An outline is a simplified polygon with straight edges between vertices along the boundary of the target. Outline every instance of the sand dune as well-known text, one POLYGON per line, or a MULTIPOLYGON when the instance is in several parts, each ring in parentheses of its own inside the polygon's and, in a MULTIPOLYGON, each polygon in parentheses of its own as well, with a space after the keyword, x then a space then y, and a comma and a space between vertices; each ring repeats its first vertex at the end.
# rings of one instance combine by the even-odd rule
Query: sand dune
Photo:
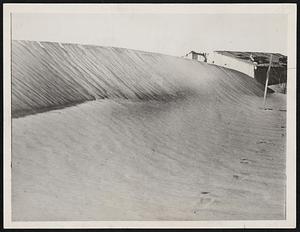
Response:
POLYGON ((71 44, 64 44, 45 42, 19 41, 13 41, 12 46, 12 113, 13 117, 24 115, 66 105, 78 103, 90 100, 109 98, 122 98, 135 100, 168 99, 195 92, 202 92, 203 97, 212 94, 216 94, 215 88, 229 93, 232 91, 260 95, 262 87, 245 75, 216 67, 190 60, 164 55, 131 50, 127 49, 71 44), (241 76, 246 77, 241 80, 241 76))
POLYGON ((262 109, 263 86, 241 73, 207 64, 164 55, 121 49, 65 44, 26 42, 15 41, 13 45, 13 76, 12 105, 14 118, 12 122, 12 194, 13 220, 47 221, 52 220, 226 220, 285 219, 285 94, 268 94, 267 110, 262 109), (37 114, 32 113, 78 102, 86 103, 37 114))

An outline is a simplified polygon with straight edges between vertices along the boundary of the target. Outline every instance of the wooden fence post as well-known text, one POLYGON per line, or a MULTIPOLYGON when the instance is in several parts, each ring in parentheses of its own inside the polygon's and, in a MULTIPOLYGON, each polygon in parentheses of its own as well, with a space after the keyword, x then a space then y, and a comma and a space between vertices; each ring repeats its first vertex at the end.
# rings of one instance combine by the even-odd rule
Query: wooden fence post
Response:
POLYGON ((269 77, 270 71, 272 63, 272 53, 270 56, 269 66, 267 72, 266 80, 265 84, 264 99, 264 107, 265 109, 266 101, 267 92, 269 77))

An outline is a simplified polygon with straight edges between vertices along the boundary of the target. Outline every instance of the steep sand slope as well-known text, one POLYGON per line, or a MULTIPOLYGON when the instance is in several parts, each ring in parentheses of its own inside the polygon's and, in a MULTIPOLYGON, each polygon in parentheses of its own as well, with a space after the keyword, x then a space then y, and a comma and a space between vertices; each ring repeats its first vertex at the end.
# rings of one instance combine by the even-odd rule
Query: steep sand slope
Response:
POLYGON ((72 104, 100 98, 124 98, 145 100, 154 99, 167 99, 193 91, 199 92, 199 88, 206 95, 206 88, 216 84, 230 87, 234 90, 239 86, 239 92, 261 94, 256 84, 248 78, 240 81, 240 77, 230 78, 231 83, 227 83, 229 78, 223 72, 216 68, 197 62, 169 56, 126 49, 114 48, 73 44, 63 44, 47 42, 13 41, 12 46, 12 113, 14 117, 72 104), (197 82, 200 77, 201 83, 197 82))
MULTIPOLYGON (((100 99, 70 107, 13 119, 12 124, 12 198, 13 220, 196 220, 285 219, 285 207, 285 96, 280 94, 270 94, 268 100, 268 110, 261 109, 263 88, 250 78, 240 73, 197 62, 166 56, 126 50, 120 50, 135 54, 142 54, 153 58, 134 69, 127 69, 129 58, 124 55, 124 64, 120 63, 117 70, 123 70, 121 77, 126 80, 133 74, 131 86, 141 85, 133 90, 145 93, 146 99, 127 95, 113 95, 107 99, 100 99), (147 76, 139 75, 137 70, 152 66, 154 70, 146 68, 147 76), (155 80, 151 79, 154 73, 160 73, 155 80), (157 99, 152 98, 155 91, 157 99), (129 100, 124 96, 131 96, 129 100)), ((56 93, 37 91, 39 86, 46 87, 48 81, 59 88, 64 104, 74 101, 64 96, 64 89, 90 89, 79 75, 74 82, 60 86, 58 79, 65 82, 64 75, 46 78, 50 71, 43 76, 39 74, 35 80, 32 75, 26 75, 26 80, 17 75, 13 91, 15 112, 30 112, 50 105, 58 99, 56 93), (36 88, 38 95, 26 92, 25 88, 32 89, 36 88), (51 95, 53 102, 49 103, 47 94, 51 95)), ((117 89, 123 93, 131 92, 121 83, 117 89)), ((23 71, 31 69, 31 63, 23 66, 23 71)), ((57 63, 54 68, 71 68, 57 63)), ((73 97, 83 96, 79 90, 73 97)), ((91 95, 101 93, 94 89, 91 95)), ((116 51, 107 48, 111 55, 116 51)), ((83 97, 80 101, 90 100, 83 97)), ((105 48, 95 48, 100 51, 105 48)))

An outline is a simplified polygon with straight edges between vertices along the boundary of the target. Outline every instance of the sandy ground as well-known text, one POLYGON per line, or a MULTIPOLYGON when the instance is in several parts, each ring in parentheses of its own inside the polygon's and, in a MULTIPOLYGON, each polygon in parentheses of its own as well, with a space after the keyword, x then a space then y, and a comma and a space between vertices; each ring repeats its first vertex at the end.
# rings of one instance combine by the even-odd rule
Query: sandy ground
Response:
POLYGON ((247 75, 235 71, 197 61, 153 53, 125 49, 73 44, 61 44, 48 42, 12 41, 12 213, 13 220, 47 221, 56 220, 224 220, 285 219, 285 116, 285 95, 269 94, 267 110, 262 109, 264 87, 247 75), (64 108, 60 108, 82 102, 86 103, 64 108))
POLYGON ((285 219, 285 119, 285 96, 280 94, 271 94, 268 99, 267 110, 262 109, 262 97, 245 95, 234 98, 229 92, 221 98, 217 96, 206 99, 201 95, 186 96, 170 102, 149 101, 145 102, 121 100, 97 100, 71 107, 28 116, 12 119, 12 198, 13 220, 31 221, 72 220, 226 220, 285 219))

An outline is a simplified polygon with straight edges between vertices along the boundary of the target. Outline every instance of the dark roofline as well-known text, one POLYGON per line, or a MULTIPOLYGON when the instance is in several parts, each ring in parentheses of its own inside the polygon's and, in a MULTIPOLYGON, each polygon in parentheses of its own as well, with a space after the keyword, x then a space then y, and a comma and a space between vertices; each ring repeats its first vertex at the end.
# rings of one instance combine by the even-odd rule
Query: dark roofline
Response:
MULTIPOLYGON (((238 60, 245 63, 252 64, 254 65, 252 61, 243 59, 237 57, 230 53, 233 52, 237 52, 239 51, 213 51, 215 52, 222 55, 233 58, 234 59, 238 60)), ((238 52, 240 53, 244 53, 246 52, 238 52)))
POLYGON ((225 50, 217 50, 213 52, 222 53, 224 52, 229 53, 246 53, 259 54, 272 55, 270 54, 278 56, 286 57, 288 57, 280 53, 265 52, 253 51, 241 51, 225 50))
POLYGON ((206 53, 204 52, 202 53, 196 52, 192 50, 193 51, 191 51, 184 56, 186 56, 190 54, 191 53, 197 54, 198 55, 202 55, 206 53))
MULTIPOLYGON (((285 56, 279 53, 273 53, 261 52, 237 51, 230 51, 222 50, 224 51, 219 50, 213 52, 238 60, 245 63, 252 64, 253 64, 253 62, 250 58, 250 55, 252 55, 259 60, 261 60, 262 59, 266 61, 263 63, 258 63, 258 65, 262 65, 270 63, 269 62, 269 57, 271 54, 277 58, 278 61, 281 58, 286 58, 287 60, 287 56, 285 56), (238 56, 242 55, 241 56, 241 57, 238 56)), ((277 61, 274 61, 276 62, 271 65, 274 66, 283 66, 287 65, 285 63, 281 63, 277 61)))

